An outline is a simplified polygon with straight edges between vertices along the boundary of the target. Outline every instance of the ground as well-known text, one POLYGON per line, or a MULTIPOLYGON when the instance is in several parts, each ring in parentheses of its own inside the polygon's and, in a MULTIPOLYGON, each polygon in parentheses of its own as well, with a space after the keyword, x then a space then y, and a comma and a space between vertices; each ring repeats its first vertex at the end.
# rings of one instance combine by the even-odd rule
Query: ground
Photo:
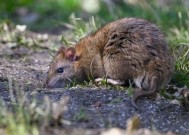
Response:
MULTIPOLYGON (((71 129, 72 132, 68 132, 63 134, 70 134, 74 132, 74 129, 78 129, 85 130, 85 134, 99 134, 101 130, 117 127, 122 129, 126 129, 126 123, 128 119, 135 115, 139 116, 141 123, 140 128, 148 128, 153 130, 157 130, 161 132, 166 132, 171 131, 177 134, 184 135, 189 135, 189 114, 181 104, 170 102, 170 100, 159 96, 156 98, 145 98, 139 99, 137 103, 141 110, 136 110, 131 103, 131 97, 128 93, 127 88, 122 88, 121 90, 115 87, 110 87, 90 85, 82 86, 75 86, 70 88, 48 89, 44 88, 45 79, 48 68, 48 66, 52 59, 51 53, 52 54, 56 53, 50 49, 49 50, 50 41, 56 39, 60 38, 49 35, 48 40, 43 41, 42 44, 48 44, 44 47, 38 46, 37 49, 23 46, 7 47, 12 43, 5 41, 0 43, 0 92, 0 96, 8 105, 12 100, 19 100, 18 94, 16 99, 10 94, 13 89, 13 96, 16 91, 22 91, 27 100, 31 100, 34 98, 39 101, 43 101, 45 97, 49 97, 50 103, 58 102, 68 97, 68 102, 66 105, 67 108, 61 116, 62 122, 56 130, 71 129), (87 132, 88 130, 92 130, 92 132, 87 132)), ((41 129, 41 134, 52 133, 51 129, 45 131, 41 129)), ((38 34, 32 33, 29 37, 37 38, 38 34)), ((55 130, 52 134, 56 134, 55 130)))

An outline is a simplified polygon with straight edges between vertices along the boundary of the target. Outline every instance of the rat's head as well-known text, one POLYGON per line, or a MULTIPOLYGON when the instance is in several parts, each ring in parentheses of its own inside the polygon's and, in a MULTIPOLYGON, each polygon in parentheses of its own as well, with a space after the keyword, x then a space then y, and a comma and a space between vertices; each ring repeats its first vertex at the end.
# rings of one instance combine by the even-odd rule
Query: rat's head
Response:
POLYGON ((46 86, 49 87, 53 88, 58 87, 65 87, 73 83, 75 76, 74 64, 75 58, 75 49, 71 47, 70 48, 66 48, 62 46, 58 51, 53 61, 51 62, 46 81, 46 86))

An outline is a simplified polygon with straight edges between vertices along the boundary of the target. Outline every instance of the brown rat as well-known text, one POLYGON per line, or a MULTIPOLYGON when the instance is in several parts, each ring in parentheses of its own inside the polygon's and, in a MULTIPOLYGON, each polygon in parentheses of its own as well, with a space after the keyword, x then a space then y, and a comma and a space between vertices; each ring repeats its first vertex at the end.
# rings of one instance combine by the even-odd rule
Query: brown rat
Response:
POLYGON ((116 84, 122 84, 128 80, 132 80, 135 84, 137 88, 133 96, 132 104, 137 108, 136 101, 139 97, 144 96, 149 96, 157 92, 161 88, 168 82, 173 71, 173 63, 172 58, 170 54, 169 49, 164 36, 157 26, 147 21, 142 19, 132 18, 125 18, 110 23, 106 25, 94 33, 87 36, 83 38, 76 44, 75 48, 72 47, 68 48, 61 47, 57 53, 53 61, 51 62, 46 83, 47 87, 64 87, 74 82, 74 83, 88 81, 90 77, 96 79, 97 81, 102 80, 98 78, 107 78, 109 83, 116 84))

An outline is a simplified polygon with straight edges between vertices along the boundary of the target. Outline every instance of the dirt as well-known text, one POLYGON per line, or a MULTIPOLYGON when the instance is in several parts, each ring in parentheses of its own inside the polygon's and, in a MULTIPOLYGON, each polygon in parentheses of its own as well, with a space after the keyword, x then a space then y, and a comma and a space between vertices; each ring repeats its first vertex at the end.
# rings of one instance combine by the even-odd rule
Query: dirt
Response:
POLYGON ((169 100, 162 97, 146 99, 148 98, 139 99, 137 103, 141 110, 136 110, 131 104, 131 97, 127 94, 126 87, 123 91, 113 87, 98 86, 76 86, 71 88, 53 89, 47 89, 43 87, 45 79, 49 64, 52 58, 50 54, 54 52, 49 49, 45 48, 40 48, 36 49, 30 48, 26 48, 22 46, 18 47, 17 50, 11 48, 7 48, 3 52, 2 49, 6 45, 2 42, 0 45, 1 54, 0 52, 0 97, 6 102, 10 102, 11 98, 10 93, 10 89, 18 90, 23 90, 29 101, 34 95, 37 100, 42 100, 44 96, 48 96, 52 102, 59 102, 62 98, 69 97, 69 100, 67 105, 68 109, 62 114, 62 118, 70 123, 68 124, 64 123, 60 126, 62 129, 67 128, 78 128, 86 130, 90 130, 91 129, 97 131, 100 129, 108 129, 113 127, 117 127, 122 129, 126 129, 126 122, 131 116, 138 115, 141 120, 141 128, 145 128, 154 129, 164 132, 171 131, 177 134, 184 135, 189 135, 189 112, 186 111, 182 105, 178 104, 174 104, 169 100))

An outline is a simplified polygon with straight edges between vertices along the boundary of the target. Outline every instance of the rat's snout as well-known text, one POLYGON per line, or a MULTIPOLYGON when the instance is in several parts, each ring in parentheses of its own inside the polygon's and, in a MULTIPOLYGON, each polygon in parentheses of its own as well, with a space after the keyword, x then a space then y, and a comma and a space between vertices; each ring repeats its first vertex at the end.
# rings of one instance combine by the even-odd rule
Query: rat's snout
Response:
POLYGON ((52 83, 46 82, 45 87, 48 88, 61 88, 65 87, 63 82, 62 81, 58 81, 54 83, 52 83))
POLYGON ((51 79, 47 78, 44 84, 44 87, 47 88, 52 88, 52 83, 51 85, 50 80, 51 79))
POLYGON ((45 84, 44 82, 44 87, 47 88, 53 88, 53 85, 49 83, 49 80, 46 80, 45 84))
POLYGON ((64 87, 64 82, 60 80, 58 79, 60 78, 54 77, 47 77, 45 84, 45 87, 48 88, 60 88, 64 87))

